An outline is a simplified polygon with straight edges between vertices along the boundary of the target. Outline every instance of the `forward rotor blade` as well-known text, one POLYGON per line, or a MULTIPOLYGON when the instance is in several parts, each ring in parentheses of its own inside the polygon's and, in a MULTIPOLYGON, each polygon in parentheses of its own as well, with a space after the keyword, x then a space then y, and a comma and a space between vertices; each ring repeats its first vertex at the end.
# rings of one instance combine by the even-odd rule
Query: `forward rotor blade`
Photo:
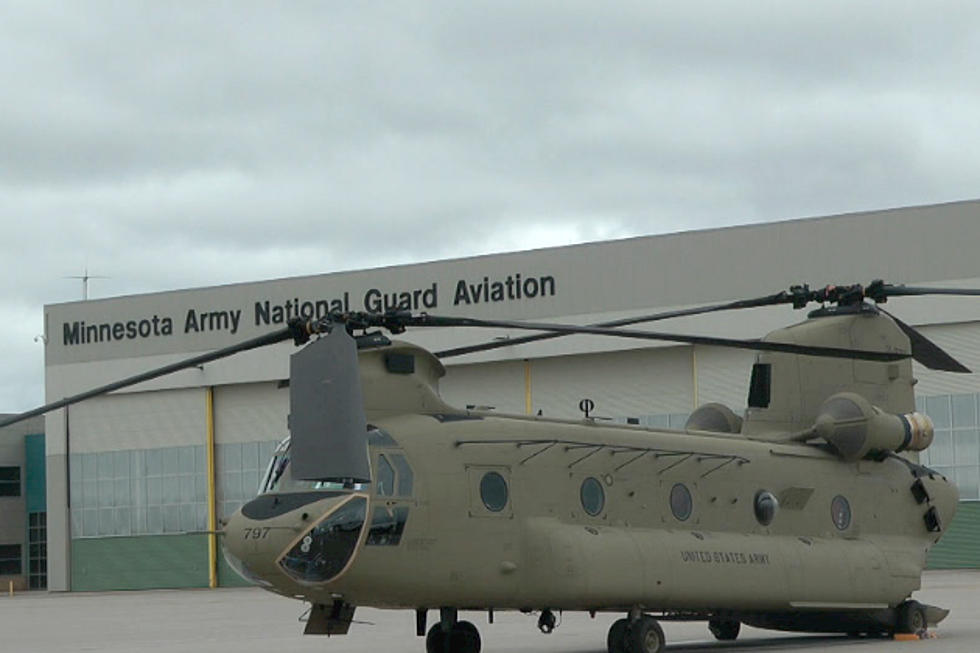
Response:
POLYGON ((961 373, 972 373, 970 369, 965 366, 915 328, 909 325, 892 314, 886 311, 879 306, 878 310, 887 315, 894 321, 910 340, 913 359, 929 369, 961 373))
POLYGON ((418 315, 402 314, 373 315, 363 314, 353 317, 356 322, 397 329, 409 326, 426 327, 445 326, 468 327, 496 327, 548 331, 553 333, 601 335, 646 340, 653 340, 724 347, 757 351, 770 351, 815 356, 889 362, 909 358, 907 354, 829 347, 811 346, 755 340, 744 340, 643 331, 574 325, 465 318, 438 316, 423 313, 418 315))
MULTIPOLYGON (((748 300, 740 300, 718 304, 625 318, 587 325, 593 327, 618 327, 679 317, 691 316, 714 312, 775 305, 793 302, 789 294, 784 291, 775 294, 748 300)), ((434 355, 440 358, 445 358, 506 347, 562 337, 569 334, 552 332, 525 336, 503 340, 498 340, 435 352, 434 355)))
POLYGON ((298 340, 303 336, 292 323, 289 327, 230 346, 136 375, 80 393, 4 419, 0 420, 0 427, 12 424, 91 398, 192 367, 200 365, 241 352, 280 342, 291 338, 298 340))

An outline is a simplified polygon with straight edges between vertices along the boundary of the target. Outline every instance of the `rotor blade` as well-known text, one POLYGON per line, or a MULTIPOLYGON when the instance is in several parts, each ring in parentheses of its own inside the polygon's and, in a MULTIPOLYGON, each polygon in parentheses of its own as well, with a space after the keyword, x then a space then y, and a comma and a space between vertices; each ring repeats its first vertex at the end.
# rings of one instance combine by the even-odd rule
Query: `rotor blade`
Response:
MULTIPOLYGON (((749 300, 740 300, 718 304, 625 318, 588 325, 594 327, 616 327, 680 317, 691 316, 714 312, 766 306, 792 302, 791 296, 786 291, 749 300)), ((434 355, 440 358, 445 358, 533 342, 562 337, 569 334, 561 333, 543 333, 502 340, 498 340, 435 352, 434 355)))
POLYGON ((966 288, 940 287, 924 287, 884 284, 883 291, 887 297, 908 296, 939 295, 980 296, 980 289, 966 288))
POLYGON ((8 417, 0 420, 0 427, 16 423, 87 399, 192 367, 200 365, 241 352, 280 342, 292 338, 298 340, 297 323, 277 331, 185 360, 158 368, 55 401, 29 411, 8 417))
POLYGON ((965 366, 915 328, 909 325, 892 314, 886 311, 879 306, 878 310, 887 315, 894 321, 910 340, 913 359, 928 368, 933 370, 963 373, 972 373, 970 369, 965 366))
POLYGON ((645 340, 653 340, 724 347, 757 351, 770 351, 815 356, 889 362, 908 358, 908 354, 829 347, 812 346, 754 340, 742 340, 703 336, 573 325, 450 317, 426 314, 412 315, 407 313, 367 314, 362 313, 347 316, 353 323, 397 329, 409 326, 424 327, 446 326, 465 327, 496 327, 548 331, 553 333, 602 335, 645 340))

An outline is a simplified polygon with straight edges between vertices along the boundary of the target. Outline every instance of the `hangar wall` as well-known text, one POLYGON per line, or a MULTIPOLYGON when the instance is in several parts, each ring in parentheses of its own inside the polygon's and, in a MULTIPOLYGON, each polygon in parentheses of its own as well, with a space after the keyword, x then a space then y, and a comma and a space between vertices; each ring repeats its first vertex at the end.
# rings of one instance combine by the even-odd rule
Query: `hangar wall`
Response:
MULTIPOLYGON (((586 323, 771 293, 792 283, 864 282, 880 277, 895 283, 980 285, 980 264, 970 245, 980 241, 980 202, 955 203, 624 240, 342 273, 46 306, 46 392, 49 400, 280 328, 287 315, 326 308, 366 309, 387 297, 433 313, 586 323)), ((275 443, 285 435, 289 342, 192 369, 49 415, 46 420, 49 512, 50 587, 55 590, 216 585, 241 582, 211 552, 210 522, 229 514, 253 494, 275 443), (166 560, 167 575, 152 561, 166 560)), ((594 399, 597 415, 651 425, 681 426, 694 406, 715 400, 740 411, 746 403, 751 352, 574 336, 447 360, 442 393, 451 404, 488 406, 506 412, 577 418, 581 398, 594 399)), ((965 499, 980 500, 972 479, 980 473, 977 421, 964 423, 964 396, 980 395, 980 376, 931 373, 916 366, 921 400, 948 407, 950 424, 939 429, 934 463, 962 483, 965 499)), ((980 302, 913 297, 889 306, 975 369, 980 369, 980 302)), ((663 329, 748 339, 804 318, 788 306, 672 320, 663 329)), ((964 548, 980 514, 968 503, 934 558, 935 564, 980 565, 980 553, 964 548)), ((518 331, 449 329, 435 332, 414 331, 400 336, 434 350, 519 335, 518 331)))

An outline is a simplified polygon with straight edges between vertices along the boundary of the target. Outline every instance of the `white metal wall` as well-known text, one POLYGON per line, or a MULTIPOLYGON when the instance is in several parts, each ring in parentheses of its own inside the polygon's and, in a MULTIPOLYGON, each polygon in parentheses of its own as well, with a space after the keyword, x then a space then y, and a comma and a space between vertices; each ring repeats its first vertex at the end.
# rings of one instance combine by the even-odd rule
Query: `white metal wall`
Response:
POLYGON ((70 450, 72 454, 121 450, 146 449, 192 445, 203 445, 206 441, 206 408, 205 391, 201 387, 97 397, 70 407, 70 450))

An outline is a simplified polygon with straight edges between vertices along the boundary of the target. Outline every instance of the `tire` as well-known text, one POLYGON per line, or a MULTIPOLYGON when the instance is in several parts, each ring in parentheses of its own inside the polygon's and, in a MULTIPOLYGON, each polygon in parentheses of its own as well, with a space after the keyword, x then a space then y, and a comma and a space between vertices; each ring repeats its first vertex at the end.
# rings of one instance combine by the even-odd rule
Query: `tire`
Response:
POLYGON ((732 619, 718 619, 716 620, 709 620, 708 625, 710 631, 715 638, 720 641, 732 641, 736 639, 740 632, 740 622, 732 619))
POLYGON ((899 605, 896 609, 897 615, 895 633, 915 634, 926 630, 928 625, 924 606, 917 601, 909 600, 899 605))
POLYGON ((482 644, 478 629, 469 621, 458 621, 449 633, 444 632, 440 623, 436 623, 430 628, 426 637, 426 653, 480 653, 482 644), (449 649, 446 648, 447 636, 449 640, 449 649))
POLYGON ((662 653, 665 648, 665 636, 659 624, 654 618, 645 615, 630 624, 628 631, 629 653, 662 653))
POLYGON ((608 653, 630 653, 628 646, 629 621, 624 618, 618 620, 613 623, 608 632, 607 639, 607 647, 608 653))

